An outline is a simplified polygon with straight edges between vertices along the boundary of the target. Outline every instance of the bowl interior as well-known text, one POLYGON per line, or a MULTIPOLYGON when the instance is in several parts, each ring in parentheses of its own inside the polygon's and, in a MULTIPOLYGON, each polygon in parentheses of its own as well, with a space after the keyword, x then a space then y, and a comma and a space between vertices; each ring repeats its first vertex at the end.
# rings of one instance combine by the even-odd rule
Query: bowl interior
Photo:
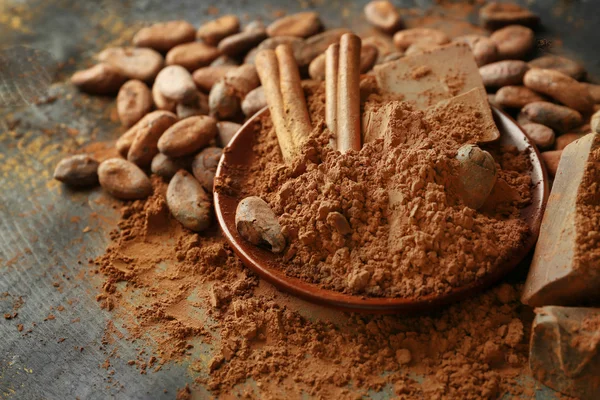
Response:
MULTIPOLYGON (((409 313, 429 310, 459 300, 496 282, 521 262, 535 244, 538 236, 541 220, 548 194, 548 187, 546 171, 536 148, 519 127, 509 116, 497 109, 493 109, 494 118, 501 133, 500 144, 515 145, 519 150, 529 150, 529 155, 532 165, 531 176, 533 184, 532 203, 521 211, 521 215, 530 227, 531 233, 520 249, 505 263, 480 279, 463 286, 455 288, 443 295, 433 295, 417 298, 379 298, 355 296, 321 288, 315 284, 308 283, 297 278, 288 276, 276 267, 279 260, 269 251, 251 244, 243 239, 238 233, 235 226, 235 213, 239 198, 215 191, 214 196, 216 215, 225 236, 236 253, 246 266, 280 289, 312 302, 349 311, 381 313, 409 313)), ((247 121, 237 133, 222 156, 216 173, 217 177, 227 176, 229 170, 245 169, 254 159, 253 147, 257 124, 253 122, 260 116, 269 112, 267 107, 247 121)))

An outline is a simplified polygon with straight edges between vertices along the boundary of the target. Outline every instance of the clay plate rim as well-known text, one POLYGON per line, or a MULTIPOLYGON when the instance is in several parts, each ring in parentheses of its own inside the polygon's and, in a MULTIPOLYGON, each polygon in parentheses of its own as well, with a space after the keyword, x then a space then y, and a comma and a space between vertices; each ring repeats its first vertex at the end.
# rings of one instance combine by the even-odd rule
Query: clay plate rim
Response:
MULTIPOLYGON (((235 212, 238 202, 237 198, 215 191, 214 196, 215 209, 217 218, 225 237, 245 265, 260 276, 280 289, 311 302, 347 311, 377 313, 402 313, 406 314, 434 310, 442 306, 458 301, 495 283, 517 266, 530 251, 536 243, 543 213, 548 196, 548 180, 546 170, 537 149, 513 119, 502 111, 492 108, 494 118, 501 133, 500 143, 516 145, 519 150, 529 149, 529 154, 533 167, 531 173, 533 188, 532 203, 521 211, 521 215, 530 226, 531 234, 509 260, 485 276, 464 286, 453 289, 443 295, 429 295, 417 299, 407 298, 384 298, 355 296, 321 288, 317 285, 305 282, 297 278, 288 276, 272 266, 276 257, 267 250, 255 246, 245 241, 238 233, 235 227, 235 212)), ((244 168, 252 161, 255 120, 261 115, 270 112, 264 108, 247 121, 235 135, 223 153, 216 172, 216 178, 226 175, 226 165, 244 168)))

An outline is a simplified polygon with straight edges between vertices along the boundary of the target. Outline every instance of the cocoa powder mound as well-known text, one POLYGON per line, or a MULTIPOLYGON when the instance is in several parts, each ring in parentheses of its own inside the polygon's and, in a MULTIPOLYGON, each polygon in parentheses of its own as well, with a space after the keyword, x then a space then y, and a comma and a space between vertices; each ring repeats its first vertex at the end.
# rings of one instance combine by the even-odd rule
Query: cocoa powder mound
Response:
MULTIPOLYGON (((230 190, 238 192, 240 198, 255 194, 267 201, 278 216, 289 245, 279 264, 288 274, 332 290, 360 295, 412 298, 433 294, 442 294, 480 278, 502 265, 525 240, 530 231, 518 211, 531 200, 530 166, 526 154, 518 152, 514 147, 488 146, 495 159, 502 191, 516 194, 511 198, 499 199, 500 194, 492 195, 495 204, 478 212, 465 206, 457 194, 458 162, 455 158, 458 148, 464 144, 476 142, 480 116, 449 109, 433 114, 413 110, 408 104, 397 102, 392 123, 386 137, 365 144, 360 152, 337 153, 327 146, 331 134, 324 126, 324 91, 322 86, 305 87, 314 130, 302 150, 302 156, 288 167, 282 163, 274 130, 268 118, 258 119, 259 129, 254 147, 255 163, 250 169, 233 175, 230 190), (352 229, 350 234, 342 233, 331 216, 332 212, 343 214, 352 229), (449 118, 448 111, 461 117, 449 118)), ((363 108, 378 107, 387 99, 375 95, 363 101, 363 108)))
MULTIPOLYGON (((162 367, 167 362, 187 361, 198 384, 220 397, 236 392, 248 398, 298 398, 307 394, 319 398, 355 399, 372 391, 391 390, 401 398, 498 398, 505 394, 533 396, 533 389, 517 385, 515 378, 524 374, 527 357, 527 339, 533 316, 531 310, 518 301, 521 285, 506 284, 435 313, 418 317, 373 316, 346 314, 312 305, 279 292, 244 268, 228 247, 217 228, 204 234, 196 234, 183 228, 168 212, 165 205, 166 184, 159 179, 153 178, 154 193, 148 200, 131 202, 122 207, 118 227, 111 235, 112 242, 105 255, 96 260, 97 268, 107 277, 98 300, 113 311, 115 324, 129 332, 128 340, 144 340, 155 346, 155 353, 129 362, 142 373, 149 373, 162 367), (210 362, 192 355, 193 348, 208 344, 210 362), (244 385, 250 378, 252 385, 244 385)), ((179 398, 190 398, 198 388, 192 385, 178 392, 179 398)))

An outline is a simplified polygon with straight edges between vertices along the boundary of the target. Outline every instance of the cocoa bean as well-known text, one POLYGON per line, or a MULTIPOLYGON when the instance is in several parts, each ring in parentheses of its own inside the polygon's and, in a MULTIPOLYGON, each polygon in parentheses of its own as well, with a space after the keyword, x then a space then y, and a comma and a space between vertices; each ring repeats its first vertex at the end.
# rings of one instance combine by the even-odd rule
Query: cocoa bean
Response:
POLYGON ((236 68, 238 66, 223 65, 225 66, 217 66, 215 67, 211 66, 198 69, 192 73, 192 77, 198 89, 206 93, 210 92, 210 91, 215 83, 225 77, 226 74, 236 68))
POLYGON ((255 30, 257 31, 242 32, 229 36, 218 43, 218 49, 224 54, 230 56, 237 56, 245 53, 253 47, 257 45, 266 38, 267 34, 264 30, 255 30))
POLYGON ((397 50, 394 44, 392 39, 388 36, 383 34, 374 34, 374 35, 367 37, 362 41, 362 45, 364 46, 368 45, 373 46, 377 49, 378 53, 376 64, 382 63, 385 57, 393 53, 397 53, 397 50))
POLYGON ((498 50, 498 57, 500 60, 513 59, 522 59, 530 53, 534 46, 535 42, 534 32, 529 28, 518 25, 510 25, 506 27, 498 30, 491 35, 490 39, 495 42, 498 50))
POLYGON ((545 69, 534 68, 528 71, 524 76, 523 81, 526 86, 533 90, 546 95, 558 101, 567 106, 583 113, 591 112, 594 104, 594 102, 587 88, 574 79, 558 71, 545 69))
POLYGON ((281 227, 274 213, 266 202, 260 198, 255 196, 251 196, 243 199, 237 206, 235 218, 236 227, 240 235, 250 243, 256 245, 268 245, 273 253, 280 253, 285 249, 286 241, 281 231, 281 227))
POLYGON ((534 28, 539 22, 539 17, 527 9, 526 9, 515 3, 506 3, 492 2, 483 6, 479 12, 479 18, 483 26, 487 29, 494 30, 510 25, 523 25, 534 28))
POLYGON ((582 124, 582 115, 577 111, 567 107, 547 102, 534 102, 526 105, 522 110, 522 112, 526 118, 533 122, 539 123, 560 132, 566 132, 582 124))
POLYGON ((98 168, 98 176, 100 184, 104 190, 114 197, 125 200, 142 199, 148 197, 152 192, 152 186, 150 180, 140 168, 134 164, 126 160, 118 158, 112 158, 101 163, 98 168))
POLYGON ((557 137, 555 143, 555 150, 563 150, 566 146, 575 141, 586 135, 582 133, 566 133, 568 134, 564 134, 557 137))
POLYGON ((494 107, 498 108, 499 109, 503 109, 503 106, 498 103, 496 98, 496 94, 492 94, 488 93, 487 95, 489 104, 494 107))
POLYGON ((121 86, 128 78, 117 68, 105 63, 101 63, 85 70, 75 72, 71 78, 71 82, 81 90, 90 94, 107 95, 113 94, 117 92, 121 86))
POLYGON ((218 142, 221 147, 226 147, 230 142, 234 135, 238 132, 242 125, 232 122, 226 121, 222 121, 217 123, 218 133, 218 142))
POLYGON ((166 65, 179 65, 191 72, 197 69, 208 65, 220 56, 220 51, 215 47, 210 46, 200 42, 192 42, 176 46, 169 51, 166 56, 166 65))
POLYGON ((244 31, 265 30, 266 28, 265 24, 260 20, 254 20, 249 23, 243 28, 243 32, 244 31))
MULTIPOLYGON (((363 45, 361 48, 360 69, 360 73, 363 74, 372 69, 378 56, 378 49, 372 45, 363 45)), ((309 74, 312 79, 319 80, 325 80, 325 53, 323 53, 310 62, 309 68, 309 74)))
POLYGON ((97 59, 118 68, 123 74, 131 79, 137 79, 148 83, 152 82, 163 67, 164 63, 164 59, 162 55, 154 50, 149 48, 121 47, 112 47, 104 50, 97 55, 97 59))
POLYGON ((326 53, 322 53, 310 62, 308 70, 309 75, 312 79, 317 80, 321 80, 321 81, 325 80, 325 67, 326 53))
POLYGON ((425 28, 415 28, 411 29, 408 29, 396 32, 393 38, 395 44, 397 48, 403 51, 406 51, 410 45, 417 43, 430 43, 440 45, 442 45, 450 42, 450 38, 443 32, 435 29, 425 28))
POLYGON ((194 153, 207 146, 210 142, 217 134, 217 126, 214 118, 207 116, 192 116, 176 123, 169 127, 162 135, 158 141, 158 150, 162 153, 170 157, 180 157, 194 153))
POLYGON ((550 128, 546 126, 540 124, 534 123, 530 123, 522 125, 523 130, 527 135, 534 143, 538 148, 543 149, 547 149, 551 147, 554 143, 555 139, 555 135, 554 131, 550 128))
POLYGON ((529 62, 530 68, 538 68, 556 70, 577 80, 583 79, 587 73, 583 65, 573 60, 561 56, 551 55, 547 55, 535 59, 529 62))
POLYGON ((214 85, 209 95, 209 104, 210 114, 218 119, 226 119, 235 117, 241 110, 241 101, 250 91, 259 86, 260 82, 255 67, 249 64, 245 64, 227 73, 226 77, 214 85))
POLYGON ((596 104, 600 103, 600 85, 588 83, 582 83, 582 86, 583 85, 587 88, 590 95, 596 104))
POLYGON ((262 86, 259 86, 248 93, 242 102, 241 107, 243 112, 246 117, 250 117, 268 105, 266 99, 262 86))
POLYGON ((118 114, 122 125, 128 128, 135 124, 144 116, 151 111, 153 105, 152 96, 149 88, 141 80, 128 80, 120 89, 116 101, 118 114))
POLYGON ((325 31, 305 39, 304 42, 295 49, 294 54, 299 67, 304 67, 310 64, 311 61, 326 50, 331 44, 338 43, 342 35, 350 32, 348 29, 342 28, 325 31))
POLYGON ((210 64, 210 67, 231 66, 236 66, 241 65, 239 61, 233 58, 226 55, 221 55, 210 64))
POLYGON ((545 101, 546 98, 524 86, 504 86, 496 92, 496 102, 503 107, 510 108, 521 108, 530 103, 540 101, 545 101))
POLYGON ((479 209, 485 202, 495 185, 497 173, 495 162, 491 154, 486 151, 482 150, 476 145, 469 144, 461 147, 458 151, 456 158, 460 164, 460 174, 459 178, 460 186, 460 195, 465 205, 474 209, 479 209))
POLYGON ((134 35, 133 40, 134 45, 138 47, 148 47, 163 53, 180 44, 195 41, 196 29, 189 22, 182 20, 177 20, 161 23, 157 23, 148 27, 143 28, 134 35))
POLYGON ((78 187, 83 187, 95 185, 98 183, 98 176, 97 172, 99 164, 98 162, 88 155, 76 155, 67 157, 61 160, 57 165, 54 172, 53 178, 69 186, 78 187))
POLYGON ((157 76, 154 84, 162 95, 168 99, 178 102, 189 102, 195 99, 197 92, 195 84, 190 73, 185 68, 178 65, 170 65, 161 70, 157 76))
POLYGON ((190 167, 190 162, 189 157, 179 158, 171 158, 159 152, 153 159, 151 163, 151 172, 159 176, 168 181, 175 175, 175 173, 181 169, 186 169, 190 167))
POLYGON ((164 132, 177 121, 177 117, 173 113, 166 111, 154 111, 146 116, 130 129, 135 130, 135 136, 127 154, 127 159, 131 162, 143 168, 149 166, 153 158, 158 152, 157 144, 159 139, 164 132))
POLYGON ((267 27, 266 31, 268 35, 272 37, 279 36, 292 36, 304 38, 314 35, 321 29, 321 23, 318 12, 301 12, 280 18, 276 20, 267 27))
POLYGON ((212 193, 213 189, 214 179, 219 161, 222 154, 222 149, 217 147, 209 147, 204 149, 194 157, 192 164, 192 170, 194 176, 207 192, 212 193))
POLYGON ((479 69, 484 85, 489 88, 493 88, 514 85, 518 85, 522 84, 524 75, 529 69, 528 64, 523 61, 517 60, 506 60, 485 65, 479 68, 479 69))
POLYGON ((209 111, 208 100, 208 96, 202 93, 198 92, 197 99, 190 103, 181 103, 177 104, 176 109, 176 114, 180 120, 193 116, 208 115, 209 111))
POLYGON ((374 0, 376 1, 371 1, 364 7, 364 11, 367 21, 379 29, 389 34, 393 34, 403 27, 403 21, 395 7, 390 1, 384 0, 374 0))
POLYGON ((541 152, 541 158, 545 165, 549 176, 553 178, 556 174, 560 160, 563 150, 555 150, 551 151, 541 152))
POLYGON ((473 35, 466 35, 457 37, 453 39, 453 42, 467 44, 471 50, 478 66, 482 66, 496 61, 498 57, 498 51, 495 42, 489 38, 484 36, 472 34, 473 35))
POLYGON ((211 225, 212 207, 210 197, 192 175, 184 170, 179 170, 172 178, 168 186, 166 196, 167 204, 172 215, 186 228, 196 232, 200 232, 205 230, 211 225))
POLYGON ((176 108, 177 102, 173 100, 169 99, 162 95, 159 89, 159 85, 154 84, 151 91, 152 97, 154 104, 158 110, 163 110, 173 112, 177 109, 176 108))
POLYGON ((208 22, 200 26, 196 33, 196 37, 202 40, 209 45, 215 46, 223 39, 239 32, 240 26, 238 17, 234 15, 225 15, 214 20, 208 22))

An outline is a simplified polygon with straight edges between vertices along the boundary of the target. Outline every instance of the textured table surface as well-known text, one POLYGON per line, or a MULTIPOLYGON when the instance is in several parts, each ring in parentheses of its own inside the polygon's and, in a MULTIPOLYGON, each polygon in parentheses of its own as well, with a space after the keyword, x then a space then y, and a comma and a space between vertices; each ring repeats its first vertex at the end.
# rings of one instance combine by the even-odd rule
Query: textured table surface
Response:
MULTIPOLYGON (((93 141, 115 139, 120 131, 114 117, 114 105, 110 99, 84 97, 63 81, 80 65, 89 65, 92 55, 110 43, 126 43, 143 22, 183 18, 197 25, 210 18, 210 3, 194 0, 168 2, 155 0, 103 1, 29 0, 0 0, 0 315, 18 313, 13 319, 0 318, 0 397, 13 399, 113 398, 170 398, 191 379, 185 363, 166 365, 159 372, 143 375, 126 363, 138 353, 127 341, 118 341, 102 344, 106 326, 113 316, 100 308, 95 299, 101 279, 93 274, 87 260, 102 254, 108 242, 108 232, 115 227, 117 215, 101 191, 73 192, 50 180, 54 165, 66 153, 93 141), (115 349, 120 357, 111 359, 112 375, 101 365, 115 349), (23 331, 18 331, 17 324, 23 324, 23 331)), ((597 32, 594 22, 599 17, 593 1, 561 1, 540 0, 527 2, 532 9, 541 15, 544 26, 539 47, 578 56, 593 77, 600 76, 597 32)), ((339 1, 270 1, 264 2, 220 0, 216 6, 221 14, 231 12, 252 19, 258 16, 269 22, 278 9, 289 13, 308 8, 320 11, 327 27, 346 26, 359 30, 366 27, 362 14, 363 1, 343 3, 339 1)), ((431 9, 433 0, 395 1, 401 7, 431 9)), ((549 390, 539 390, 537 398, 554 398, 549 390)), ((392 392, 385 392, 373 398, 387 398, 392 392)), ((308 314, 315 306, 305 305, 308 314)))

